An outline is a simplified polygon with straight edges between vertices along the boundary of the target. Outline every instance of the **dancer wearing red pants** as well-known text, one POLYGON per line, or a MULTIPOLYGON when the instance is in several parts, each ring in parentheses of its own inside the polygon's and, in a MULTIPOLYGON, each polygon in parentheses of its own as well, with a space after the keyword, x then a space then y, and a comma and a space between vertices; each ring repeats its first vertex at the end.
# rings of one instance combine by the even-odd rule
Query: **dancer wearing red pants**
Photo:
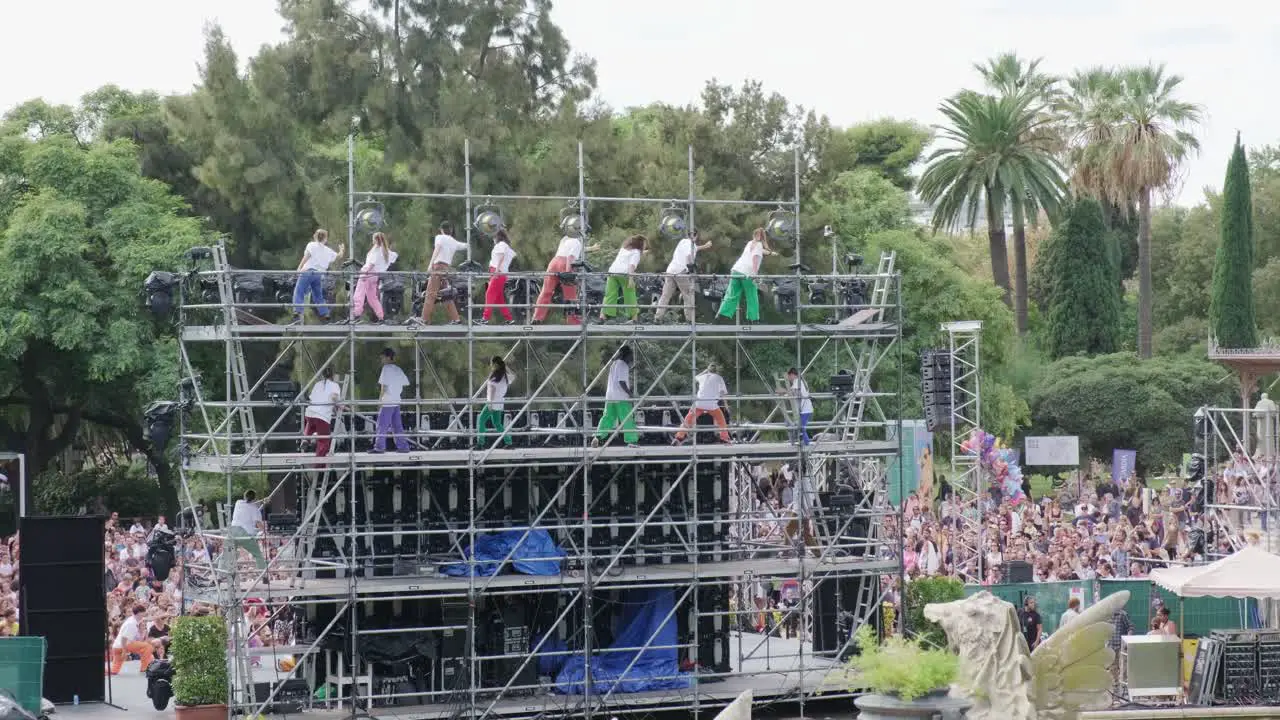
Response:
POLYGON ((378 284, 381 273, 385 273, 398 256, 391 249, 389 241, 383 233, 377 231, 372 237, 373 244, 366 257, 353 292, 351 322, 361 322, 366 301, 379 323, 384 321, 384 311, 379 297, 378 284))
POLYGON ((317 436, 315 454, 318 458, 329 456, 332 440, 332 424, 341 394, 341 387, 333 379, 334 374, 332 368, 326 367, 322 370, 322 378, 311 388, 309 402, 304 411, 303 437, 317 436))
POLYGON ((494 237, 494 243, 489 262, 489 271, 491 275, 485 294, 485 306, 480 324, 487 324, 496 308, 508 323, 514 322, 513 315, 506 303, 505 290, 507 275, 512 261, 516 254, 509 243, 509 239, 505 230, 499 230, 494 237))
MULTIPOLYGON (((542 289, 536 301, 536 307, 532 318, 533 322, 544 322, 551 307, 550 303, 556 288, 560 287, 565 301, 569 303, 577 303, 577 288, 572 284, 560 284, 559 273, 571 272, 573 263, 580 261, 584 253, 599 249, 599 244, 584 248, 581 239, 565 235, 562 239, 555 255, 548 265, 542 289)), ((571 324, 581 324, 577 315, 569 315, 566 320, 571 324)))

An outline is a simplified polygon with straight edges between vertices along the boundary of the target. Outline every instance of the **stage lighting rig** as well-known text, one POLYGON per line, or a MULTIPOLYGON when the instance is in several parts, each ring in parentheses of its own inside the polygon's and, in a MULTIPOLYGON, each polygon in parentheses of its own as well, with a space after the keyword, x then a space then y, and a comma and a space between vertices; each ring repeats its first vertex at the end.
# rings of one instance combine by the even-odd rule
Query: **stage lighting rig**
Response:
POLYGON ((148 275, 143 284, 146 308, 154 315, 158 317, 166 317, 172 309, 174 302, 173 291, 179 283, 182 277, 172 272, 160 271, 153 271, 148 275))
POLYGON ((492 239, 501 230, 506 228, 504 216, 499 208, 487 202, 478 206, 475 210, 473 218, 473 227, 479 234, 488 239, 492 239))
POLYGON ((663 209, 659 222, 658 233, 663 240, 675 242, 686 237, 689 231, 689 227, 685 210, 673 204, 663 209))
POLYGON ((386 225, 386 219, 385 208, 382 203, 374 201, 364 201, 357 203, 353 213, 354 225, 357 230, 361 232, 372 233, 383 229, 386 225))
POLYGON ((855 377, 851 370, 844 369, 840 371, 835 375, 831 376, 830 381, 830 390, 838 401, 842 401, 855 392, 855 377))
POLYGON ((238 272, 232 274, 232 285, 234 297, 237 304, 253 305, 262 303, 266 291, 265 282, 265 277, 262 273, 254 272, 238 272))
POLYGON ((780 208, 769 214, 764 226, 766 236, 771 243, 778 245, 793 246, 796 238, 796 220, 793 212, 780 208))
POLYGON ((277 381, 269 380, 264 383, 264 392, 268 401, 277 406, 287 406, 293 403, 298 397, 300 393, 300 386, 296 383, 290 380, 277 381))
POLYGON ((201 261, 212 261, 214 254, 212 247, 198 246, 189 249, 184 253, 184 257, 193 265, 201 261))
POLYGON ((584 239, 589 232, 589 224, 586 219, 586 210, 575 201, 570 203, 560 211, 559 227, 563 235, 576 239, 584 239))
POLYGON ((144 424, 144 438, 148 440, 156 450, 162 451, 167 444, 180 410, 180 404, 170 401, 155 401, 144 412, 143 416, 144 424))

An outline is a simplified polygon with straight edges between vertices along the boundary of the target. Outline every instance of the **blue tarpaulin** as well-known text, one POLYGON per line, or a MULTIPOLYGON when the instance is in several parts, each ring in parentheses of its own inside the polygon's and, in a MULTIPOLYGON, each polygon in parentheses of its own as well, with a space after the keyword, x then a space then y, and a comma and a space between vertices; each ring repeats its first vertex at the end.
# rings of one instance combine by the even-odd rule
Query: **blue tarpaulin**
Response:
MULTIPOLYGON (((466 576, 474 566, 474 575, 484 577, 495 575, 501 570, 500 565, 502 560, 510 555, 510 566, 518 573, 543 576, 559 575, 564 554, 545 529, 531 529, 527 531, 521 530, 505 530, 476 536, 474 546, 476 562, 473 566, 465 562, 444 566, 441 573, 450 576, 466 576)), ((464 557, 469 553, 464 549, 464 557)))
MULTIPOLYGON (((622 595, 621 613, 617 620, 611 651, 593 655, 590 660, 592 693, 626 693, 687 688, 692 685, 692 677, 678 671, 677 625, 673 612, 675 593, 671 590, 631 590, 622 595), (640 650, 647 645, 650 649, 640 650)), ((586 687, 586 665, 583 656, 574 656, 567 659, 557 675, 554 690, 562 694, 583 694, 586 687)))

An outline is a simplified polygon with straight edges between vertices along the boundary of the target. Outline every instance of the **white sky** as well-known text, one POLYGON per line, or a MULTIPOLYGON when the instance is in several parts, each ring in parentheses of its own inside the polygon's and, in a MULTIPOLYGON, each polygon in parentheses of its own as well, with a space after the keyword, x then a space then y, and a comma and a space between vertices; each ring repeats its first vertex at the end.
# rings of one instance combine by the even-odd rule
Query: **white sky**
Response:
MULTIPOLYGON (((1162 61, 1186 79, 1181 97, 1204 105, 1208 120, 1200 134, 1204 152, 1193 163, 1179 202, 1195 203, 1204 186, 1220 187, 1235 131, 1240 130, 1247 144, 1279 143, 1280 94, 1272 91, 1280 68, 1280 14, 1265 2, 1169 0, 920 0, 901 4, 843 0, 556 0, 555 16, 575 48, 599 61, 599 96, 617 108, 660 100, 675 104, 694 102, 707 78, 737 84, 750 77, 843 125, 884 116, 938 122, 937 102, 961 87, 978 85, 972 63, 1006 50, 1044 59, 1044 68, 1055 73, 1088 66, 1162 61)), ((85 92, 108 83, 166 93, 188 91, 196 81, 205 23, 218 21, 243 57, 282 37, 274 0, 64 0, 58 4, 6 1, 2 16, 10 28, 49 28, 50 32, 10 32, 0 47, 0 67, 8 68, 0 85, 0 109, 40 95, 51 102, 72 103, 85 92)))

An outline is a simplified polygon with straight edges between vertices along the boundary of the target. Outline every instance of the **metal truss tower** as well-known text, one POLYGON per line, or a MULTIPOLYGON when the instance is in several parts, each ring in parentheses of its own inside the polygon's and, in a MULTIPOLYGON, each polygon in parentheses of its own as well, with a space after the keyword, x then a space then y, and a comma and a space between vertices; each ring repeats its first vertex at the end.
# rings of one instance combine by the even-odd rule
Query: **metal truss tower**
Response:
MULTIPOLYGON (((528 323, 531 297, 509 297, 516 324, 479 324, 482 273, 464 269, 451 277, 463 320, 458 324, 286 323, 295 274, 231 269, 220 247, 182 290, 180 352, 191 394, 180 423, 184 502, 197 504, 191 487, 215 477, 227 493, 221 508, 194 519, 210 557, 188 565, 186 599, 217 603, 232 620, 233 710, 253 715, 305 694, 309 715, 346 718, 394 705, 397 718, 606 717, 641 711, 685 710, 695 717, 721 707, 749 686, 762 704, 854 695, 843 665, 855 627, 878 618, 886 576, 897 576, 902 563, 896 541, 881 537, 880 519, 889 513, 884 467, 901 449, 888 430, 899 418, 898 387, 874 387, 881 362, 897 353, 903 319, 893 255, 881 256, 874 271, 813 274, 799 266, 799 237, 792 274, 758 277, 775 304, 762 323, 712 323, 714 308, 698 304, 696 323, 596 322, 600 300, 585 291, 575 305, 558 304, 548 323, 528 323), (408 452, 373 453, 376 355, 384 347, 395 347, 411 383, 402 402, 408 452), (265 479, 269 487, 264 569, 221 550, 236 543, 226 529, 238 487, 265 479), (595 445, 609 360, 623 343, 633 348, 632 382, 638 442, 623 444, 616 428, 595 445), (731 392, 724 402, 734 443, 721 444, 713 428, 695 426, 684 446, 671 443, 692 403, 695 377, 714 356, 731 392), (334 370, 343 395, 330 454, 320 457, 300 430, 308 393, 325 367, 334 370), (492 356, 504 357, 519 376, 505 406, 505 438, 474 431, 485 400, 483 382, 492 356), (815 407, 808 443, 798 442, 796 405, 779 393, 779 354, 805 378, 815 407), (639 637, 626 630, 641 605, 659 614, 639 637), (239 620, 257 598, 270 608, 272 623, 239 620), (194 357, 206 373, 222 359, 225 383, 201 383, 194 357), (557 554, 532 560, 522 550, 536 541, 551 542, 557 554), (577 309, 580 322, 560 322, 559 313, 577 309), (651 674, 656 658, 664 658, 665 676, 651 674), (263 632, 274 632, 276 645, 260 647, 263 632)), ((425 274, 391 271, 382 276, 383 287, 417 288, 425 274)), ((704 296, 728 279, 721 273, 696 276, 704 296)), ((591 202, 672 202, 588 197, 580 176, 579 209, 591 202)), ((605 276, 582 267, 573 280, 584 290, 605 276)), ((355 279, 349 270, 329 275, 337 294, 355 279)), ((522 288, 537 284, 544 273, 512 273, 522 288)), ((686 209, 734 202, 695 198, 691 189, 686 209)), ((379 195, 353 190, 352 223, 357 203, 379 195)), ((781 203, 735 201, 768 209, 781 203)))
POLYGON ((1280 467, 1280 439, 1277 414, 1273 409, 1244 410, 1231 408, 1201 407, 1193 414, 1196 441, 1194 451, 1201 458, 1192 460, 1190 488, 1200 490, 1205 504, 1205 518, 1217 521, 1205 524, 1206 556, 1215 559, 1240 549, 1255 538, 1259 546, 1270 552, 1280 551, 1280 535, 1277 531, 1280 514, 1273 483, 1256 479, 1274 478, 1280 467), (1237 493, 1232 491, 1238 484, 1247 491, 1237 493))
POLYGON ((948 333, 951 387, 950 435, 951 439, 951 484, 959 506, 958 518, 962 529, 957 543, 966 558, 957 564, 958 573, 966 583, 982 583, 986 572, 983 548, 983 519, 981 513, 982 497, 985 491, 985 478, 978 456, 966 453, 961 447, 981 425, 980 360, 981 321, 957 321, 943 324, 941 329, 948 333))

